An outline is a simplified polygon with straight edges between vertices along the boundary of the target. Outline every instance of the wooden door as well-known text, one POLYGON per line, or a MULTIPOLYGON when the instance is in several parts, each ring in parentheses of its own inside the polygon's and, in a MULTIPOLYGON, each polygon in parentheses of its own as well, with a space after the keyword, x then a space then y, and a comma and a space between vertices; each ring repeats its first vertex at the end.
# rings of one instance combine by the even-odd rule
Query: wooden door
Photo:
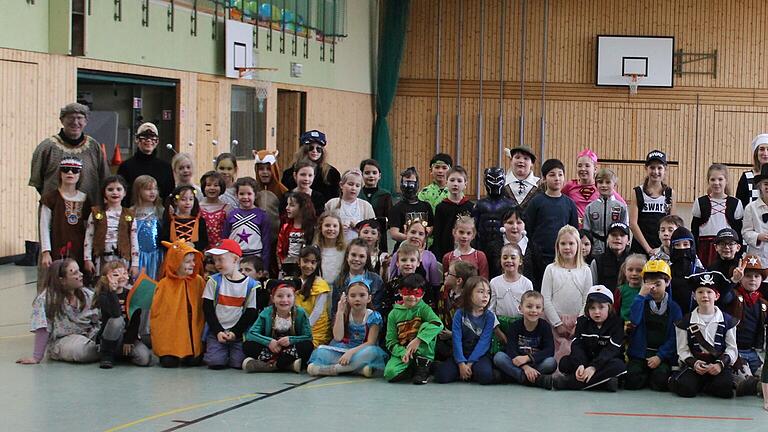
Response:
POLYGON ((302 102, 303 92, 282 90, 278 90, 277 107, 277 118, 276 145, 279 152, 278 161, 282 170, 286 168, 292 163, 295 154, 299 146, 299 137, 303 127, 304 110, 302 102))
POLYGON ((198 80, 197 105, 197 162, 196 171, 201 175, 209 170, 213 169, 213 160, 220 153, 228 151, 229 145, 223 141, 219 133, 219 82, 206 81, 198 80), (215 146, 211 144, 214 140, 219 143, 215 146))
MULTIPOLYGON (((38 64, 10 61, 0 61, 0 76, 4 77, 0 88, 0 129, 0 140, 3 144, 4 154, 0 161, 0 195, 4 198, 0 218, 5 222, 0 225, 0 258, 24 253, 24 240, 38 241, 38 234, 36 228, 39 196, 35 190, 28 185, 32 155, 38 143, 48 135, 56 133, 56 129, 38 131, 38 90, 37 86, 38 64)), ((43 111, 49 113, 51 109, 43 111)))

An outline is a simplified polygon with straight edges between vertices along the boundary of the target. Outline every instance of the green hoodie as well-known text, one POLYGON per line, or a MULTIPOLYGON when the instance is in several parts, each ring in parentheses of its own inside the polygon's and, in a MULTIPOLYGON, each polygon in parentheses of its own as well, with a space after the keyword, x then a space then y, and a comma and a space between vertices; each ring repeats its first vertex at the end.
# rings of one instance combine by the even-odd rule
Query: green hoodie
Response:
POLYGON ((413 308, 407 308, 401 304, 395 304, 387 319, 386 346, 394 358, 399 358, 404 355, 408 344, 415 338, 419 338, 422 342, 417 352, 421 356, 433 359, 436 339, 443 327, 439 317, 434 312, 425 302, 420 300, 413 308))

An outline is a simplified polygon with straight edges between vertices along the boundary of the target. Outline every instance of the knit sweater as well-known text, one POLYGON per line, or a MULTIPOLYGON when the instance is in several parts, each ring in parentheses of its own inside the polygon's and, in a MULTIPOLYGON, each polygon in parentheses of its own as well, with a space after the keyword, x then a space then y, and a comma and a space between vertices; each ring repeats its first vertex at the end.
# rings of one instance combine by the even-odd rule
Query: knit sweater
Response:
POLYGON ((553 263, 545 269, 541 292, 544 298, 544 309, 547 319, 552 326, 557 328, 561 323, 560 315, 578 315, 583 311, 587 294, 592 285, 592 277, 589 267, 585 266, 575 269, 566 269, 553 263))

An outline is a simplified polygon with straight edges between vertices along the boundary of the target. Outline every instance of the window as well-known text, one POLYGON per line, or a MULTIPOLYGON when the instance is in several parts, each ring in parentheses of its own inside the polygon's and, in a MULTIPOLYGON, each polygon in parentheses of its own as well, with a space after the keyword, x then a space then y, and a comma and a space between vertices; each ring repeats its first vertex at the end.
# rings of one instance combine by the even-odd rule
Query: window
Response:
POLYGON ((231 119, 230 132, 231 140, 237 140, 239 144, 232 146, 231 151, 237 158, 251 159, 253 150, 266 149, 266 121, 267 103, 266 92, 261 88, 238 86, 233 85, 231 92, 231 119))

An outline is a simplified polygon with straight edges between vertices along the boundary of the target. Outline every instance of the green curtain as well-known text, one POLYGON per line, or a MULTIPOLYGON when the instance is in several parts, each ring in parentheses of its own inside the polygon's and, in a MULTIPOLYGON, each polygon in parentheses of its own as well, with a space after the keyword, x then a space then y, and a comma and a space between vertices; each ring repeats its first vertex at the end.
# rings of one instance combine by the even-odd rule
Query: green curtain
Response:
POLYGON ((405 40, 410 0, 388 0, 383 2, 384 12, 384 18, 379 37, 376 106, 376 117, 374 128, 372 156, 380 163, 382 170, 381 186, 395 193, 395 175, 394 171, 392 145, 387 120, 396 92, 399 75, 399 69, 405 40))

